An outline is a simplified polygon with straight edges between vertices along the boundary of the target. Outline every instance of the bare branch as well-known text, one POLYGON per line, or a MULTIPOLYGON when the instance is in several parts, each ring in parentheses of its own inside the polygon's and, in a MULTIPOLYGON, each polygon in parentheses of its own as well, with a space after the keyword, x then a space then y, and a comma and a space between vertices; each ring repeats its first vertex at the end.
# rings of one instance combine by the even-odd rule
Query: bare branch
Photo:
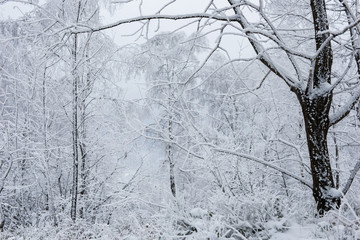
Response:
POLYGON ((351 186, 354 180, 357 173, 360 169, 360 160, 358 160, 355 166, 351 172, 351 173, 342 191, 343 195, 347 195, 346 194, 351 186))
POLYGON ((270 162, 266 161, 262 159, 257 158, 253 156, 245 154, 232 151, 224 149, 216 148, 212 148, 213 151, 225 153, 240 157, 245 158, 249 160, 254 161, 263 165, 269 167, 278 171, 298 181, 311 189, 312 189, 312 183, 292 173, 285 169, 275 165, 270 162))
MULTIPOLYGON (((245 17, 242 12, 238 7, 234 7, 233 10, 237 15, 237 21, 241 26, 244 29, 249 29, 245 33, 247 36, 249 41, 253 48, 256 53, 260 55, 259 60, 266 66, 279 77, 285 81, 288 86, 292 89, 297 89, 301 88, 301 85, 299 81, 292 76, 290 76, 288 72, 280 66, 274 62, 266 52, 263 46, 259 42, 252 32, 250 30, 254 31, 253 27, 252 26, 245 17)), ((235 5, 233 0, 228 0, 228 1, 231 5, 235 5)))
POLYGON ((199 18, 213 19, 215 20, 228 22, 229 21, 236 21, 237 16, 231 16, 229 17, 216 15, 212 14, 202 13, 196 13, 192 14, 188 14, 168 15, 159 15, 159 14, 143 16, 136 17, 125 19, 106 25, 95 28, 92 28, 88 26, 80 25, 75 26, 77 27, 81 27, 84 29, 77 29, 70 31, 75 34, 78 33, 95 32, 99 31, 116 27, 125 24, 136 22, 155 20, 163 19, 170 20, 181 20, 199 18))
POLYGON ((360 88, 357 88, 357 89, 353 95, 343 107, 336 113, 332 115, 331 114, 329 118, 330 122, 330 126, 334 125, 339 122, 348 115, 360 98, 360 88))

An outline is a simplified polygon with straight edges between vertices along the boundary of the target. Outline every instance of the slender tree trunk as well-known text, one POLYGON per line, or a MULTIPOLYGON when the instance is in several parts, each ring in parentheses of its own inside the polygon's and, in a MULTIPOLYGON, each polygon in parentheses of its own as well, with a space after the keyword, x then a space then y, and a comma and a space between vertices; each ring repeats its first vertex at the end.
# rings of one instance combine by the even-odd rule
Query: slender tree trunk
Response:
POLYGON ((85 141, 86 141, 85 116, 86 118, 85 103, 84 105, 85 100, 83 100, 81 111, 81 130, 80 132, 81 136, 81 140, 79 144, 81 157, 80 178, 81 179, 79 196, 80 198, 81 206, 79 210, 80 217, 84 219, 85 205, 85 200, 87 193, 86 189, 87 187, 87 177, 88 173, 87 166, 87 149, 85 141))
POLYGON ((79 164, 78 141, 79 137, 78 130, 78 84, 77 61, 77 34, 75 34, 74 41, 73 58, 74 58, 73 81, 73 178, 72 189, 71 212, 71 218, 75 223, 76 219, 77 206, 78 194, 78 172, 79 164))
POLYGON ((49 197, 49 204, 50 214, 52 217, 54 226, 58 226, 54 202, 54 196, 53 191, 51 187, 50 174, 50 165, 49 160, 50 160, 47 137, 47 124, 46 107, 47 109, 46 103, 47 99, 46 98, 47 94, 46 77, 46 68, 45 68, 42 85, 42 95, 43 125, 44 150, 44 158, 46 165, 46 171, 47 189, 47 193, 49 197))
POLYGON ((334 143, 335 147, 335 167, 336 169, 334 173, 335 173, 335 185, 336 189, 339 189, 340 185, 340 175, 339 168, 340 170, 339 157, 340 159, 339 152, 339 147, 337 143, 336 133, 334 133, 333 138, 334 143))
MULTIPOLYGON (((72 196, 71 213, 71 217, 74 222, 76 221, 78 200, 78 190, 79 186, 78 182, 79 174, 79 125, 78 121, 79 117, 78 118, 79 100, 79 81, 80 83, 78 68, 78 34, 74 34, 74 43, 72 55, 73 55, 73 177, 72 196)), ((82 7, 81 6, 81 1, 79 1, 78 4, 76 23, 78 23, 80 19, 81 11, 82 7)))
POLYGON ((87 112, 87 97, 89 96, 91 88, 91 80, 90 67, 89 50, 90 48, 89 43, 86 47, 86 55, 85 53, 86 61, 86 82, 82 81, 82 91, 80 105, 80 140, 79 144, 81 157, 80 178, 81 183, 80 184, 80 190, 79 194, 81 205, 79 212, 81 218, 84 218, 87 190, 88 166, 87 144, 86 146, 87 136, 86 120, 87 112))
MULTIPOLYGON (((170 177, 170 184, 171 192, 174 198, 176 198, 176 193, 175 174, 175 163, 173 158, 173 154, 172 143, 173 139, 174 139, 172 131, 173 131, 173 115, 171 109, 169 109, 168 129, 169 138, 170 142, 168 145, 168 155, 169 167, 170 173, 169 171, 170 177)), ((169 96, 168 105, 169 103, 168 107, 171 108, 170 102, 170 98, 169 96)))
MULTIPOLYGON (((80 143, 81 157, 81 174, 80 176, 81 180, 80 193, 79 191, 80 197, 83 201, 85 197, 87 192, 86 189, 86 175, 87 177, 86 168, 86 147, 85 143, 80 143)), ((84 216, 84 206, 81 206, 80 213, 80 217, 83 218, 84 216)))
POLYGON ((170 171, 170 186, 172 195, 176 198, 176 192, 175 175, 175 164, 173 160, 172 153, 172 146, 170 143, 168 146, 168 156, 170 171))

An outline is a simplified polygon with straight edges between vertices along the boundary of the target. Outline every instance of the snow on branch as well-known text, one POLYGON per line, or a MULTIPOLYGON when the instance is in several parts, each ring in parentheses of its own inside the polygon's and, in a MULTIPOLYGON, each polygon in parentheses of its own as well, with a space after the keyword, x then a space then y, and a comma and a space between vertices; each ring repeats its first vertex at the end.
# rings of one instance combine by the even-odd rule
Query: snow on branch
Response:
POLYGON ((99 31, 116 27, 125 24, 136 22, 155 20, 165 19, 166 20, 180 20, 198 18, 202 18, 213 19, 221 21, 235 21, 237 17, 238 16, 221 16, 212 14, 204 13, 195 13, 191 14, 187 14, 167 15, 161 15, 157 14, 153 15, 142 16, 130 18, 120 20, 114 23, 109 24, 95 28, 89 27, 91 26, 85 26, 79 25, 76 27, 81 27, 85 29, 78 29, 72 30, 72 33, 78 33, 95 32, 99 31))
POLYGON ((351 172, 351 173, 342 191, 342 194, 345 196, 353 182, 353 180, 354 180, 357 173, 360 169, 360 160, 358 160, 355 166, 351 172))
MULTIPOLYGON (((254 34, 254 29, 242 12, 238 7, 234 7, 233 10, 237 16, 236 20, 245 31, 248 39, 254 50, 259 56, 260 61, 280 78, 283 79, 288 86, 293 89, 301 89, 301 83, 290 74, 286 69, 275 63, 267 53, 263 46, 258 40, 254 34)), ((233 5, 236 2, 232 0, 228 0, 229 3, 233 5)))
POLYGON ((330 126, 334 125, 339 122, 348 115, 360 98, 360 89, 357 89, 353 95, 343 107, 336 113, 332 115, 331 114, 329 118, 330 120, 330 126))
POLYGON ((292 173, 287 170, 269 162, 262 159, 257 158, 253 156, 241 153, 236 152, 229 150, 218 148, 212 148, 213 151, 225 153, 240 157, 245 158, 252 161, 259 163, 265 166, 269 167, 278 171, 298 181, 308 187, 312 189, 312 183, 292 173))

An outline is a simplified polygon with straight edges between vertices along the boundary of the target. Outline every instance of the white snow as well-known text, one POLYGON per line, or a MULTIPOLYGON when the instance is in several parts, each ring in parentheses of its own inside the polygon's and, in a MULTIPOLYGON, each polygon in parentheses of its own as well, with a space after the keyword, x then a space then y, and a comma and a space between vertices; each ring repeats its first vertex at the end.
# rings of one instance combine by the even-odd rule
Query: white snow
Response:
POLYGON ((190 211, 190 215, 194 218, 202 218, 209 215, 208 211, 200 208, 194 208, 190 211))
POLYGON ((319 227, 317 225, 313 224, 309 224, 304 226, 294 223, 289 229, 288 231, 282 233, 280 232, 274 234, 270 239, 271 240, 323 240, 328 238, 326 238, 317 236, 317 231, 319 231, 319 227))
POLYGON ((338 198, 343 196, 342 191, 338 189, 332 188, 331 188, 327 190, 327 193, 326 193, 329 198, 338 198))

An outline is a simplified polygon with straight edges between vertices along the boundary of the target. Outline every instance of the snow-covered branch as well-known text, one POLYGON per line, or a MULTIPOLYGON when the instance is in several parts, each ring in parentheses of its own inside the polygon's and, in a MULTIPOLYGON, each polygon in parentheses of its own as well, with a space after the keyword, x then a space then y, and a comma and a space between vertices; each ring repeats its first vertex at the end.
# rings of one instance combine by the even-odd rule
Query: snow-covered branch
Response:
POLYGON ((127 24, 136 22, 147 21, 164 19, 167 20, 175 20, 196 19, 196 18, 200 19, 204 18, 209 19, 213 19, 215 20, 228 22, 229 21, 235 21, 237 17, 235 16, 227 16, 217 15, 205 13, 195 13, 191 14, 187 14, 169 15, 165 15, 159 14, 143 16, 136 17, 125 19, 120 20, 114 23, 109 24, 94 28, 86 25, 76 26, 75 27, 71 32, 75 34, 76 33, 96 32, 116 27, 125 24, 127 24))
POLYGON ((261 164, 265 166, 269 167, 282 173, 298 181, 308 187, 312 189, 312 183, 292 173, 287 170, 269 162, 265 160, 246 154, 224 149, 218 148, 213 148, 212 150, 216 152, 219 152, 229 154, 247 159, 261 164))
POLYGON ((343 106, 334 114, 329 116, 330 124, 330 126, 334 125, 339 122, 348 115, 353 108, 359 100, 360 98, 360 88, 357 88, 354 92, 352 96, 348 99, 347 103, 343 106))

